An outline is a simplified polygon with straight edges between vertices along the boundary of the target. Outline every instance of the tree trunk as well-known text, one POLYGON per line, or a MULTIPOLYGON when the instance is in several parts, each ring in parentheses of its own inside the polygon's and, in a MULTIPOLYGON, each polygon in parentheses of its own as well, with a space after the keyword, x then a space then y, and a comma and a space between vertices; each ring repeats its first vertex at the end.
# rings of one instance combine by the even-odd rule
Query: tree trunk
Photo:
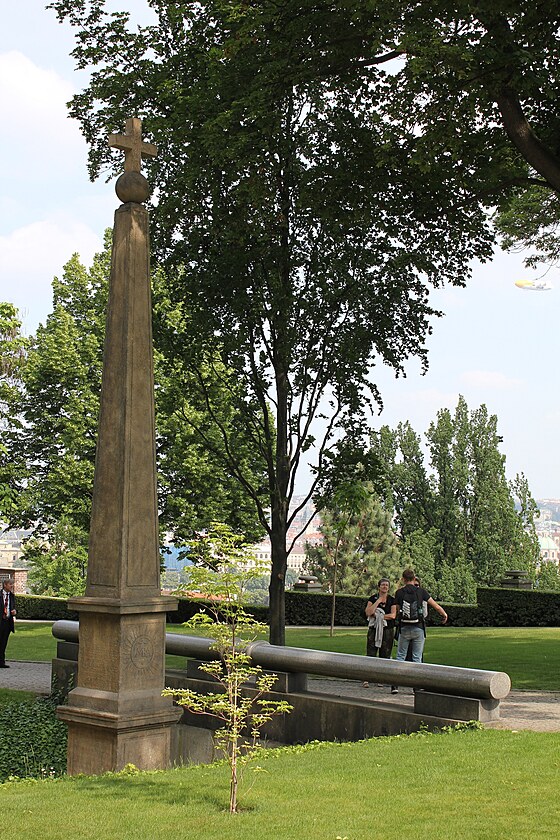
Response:
POLYGON ((270 629, 269 640, 271 644, 280 645, 285 645, 285 577, 287 565, 286 536, 286 517, 276 516, 279 521, 275 523, 275 516, 273 511, 272 519, 273 521, 271 543, 272 566, 269 590, 269 615, 270 629))
POLYGON ((272 563, 269 596, 270 644, 285 645, 285 578, 287 567, 287 555, 286 544, 289 503, 290 460, 288 453, 288 379, 284 372, 284 366, 277 365, 276 374, 277 415, 276 420, 276 454, 275 458, 276 474, 276 482, 271 494, 271 555, 272 563))

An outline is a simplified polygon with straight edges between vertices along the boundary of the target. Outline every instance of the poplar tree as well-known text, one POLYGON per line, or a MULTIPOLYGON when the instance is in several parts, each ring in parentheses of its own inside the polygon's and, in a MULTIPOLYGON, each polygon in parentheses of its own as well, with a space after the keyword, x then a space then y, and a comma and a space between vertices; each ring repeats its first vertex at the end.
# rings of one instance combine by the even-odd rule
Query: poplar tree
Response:
POLYGON ((464 398, 460 396, 455 412, 441 409, 425 434, 425 455, 422 449, 422 439, 406 424, 400 424, 394 431, 386 427, 372 434, 372 448, 379 459, 384 461, 385 495, 392 500, 403 555, 418 572, 424 584, 439 598, 474 601, 476 585, 496 586, 507 569, 524 569, 534 579, 539 552, 534 522, 538 512, 524 475, 520 474, 511 483, 505 475, 505 457, 499 449, 503 438, 499 435, 497 417, 489 413, 485 404, 470 412, 464 398))

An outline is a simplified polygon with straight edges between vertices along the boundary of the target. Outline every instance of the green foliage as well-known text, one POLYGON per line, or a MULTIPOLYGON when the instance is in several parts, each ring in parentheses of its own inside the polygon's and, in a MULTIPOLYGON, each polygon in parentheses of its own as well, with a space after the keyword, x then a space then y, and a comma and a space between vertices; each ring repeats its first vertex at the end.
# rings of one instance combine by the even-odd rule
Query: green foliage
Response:
POLYGON ((30 565, 29 581, 33 594, 61 597, 65 598, 84 594, 86 582, 87 560, 87 535, 78 527, 73 525, 65 516, 52 526, 49 542, 39 538, 30 538, 24 545, 24 556, 30 565))
POLYGON ((535 186, 515 196, 498 216, 496 221, 497 227, 502 236, 504 248, 530 254, 523 259, 528 267, 536 267, 542 264, 557 264, 560 259, 560 204, 557 194, 551 192, 546 188, 535 186))
POLYGON ((506 569, 523 569, 534 579, 538 554, 538 543, 534 522, 538 510, 529 490, 526 478, 521 474, 512 482, 507 481, 505 473, 505 457, 499 450, 502 439, 498 433, 496 415, 490 415, 484 404, 470 413, 464 397, 460 397, 455 412, 440 410, 425 435, 431 472, 426 465, 421 439, 408 424, 400 424, 394 431, 386 427, 372 434, 372 446, 377 457, 384 463, 385 481, 385 496, 394 510, 403 556, 418 572, 425 586, 436 599, 474 602, 476 586, 497 585, 506 569), (516 497, 520 508, 516 509, 516 497))
POLYGON ((0 302, 0 481, 0 517, 5 521, 10 521, 17 503, 17 468, 7 446, 6 431, 12 423, 16 422, 16 407, 21 387, 21 375, 26 356, 28 341, 21 333, 21 324, 17 310, 12 304, 0 302))
POLYGON ((557 563, 551 561, 541 561, 537 569, 536 581, 535 584, 539 590, 560 591, 560 570, 557 563))
POLYGON ((347 594, 372 594, 381 576, 388 577, 395 585, 400 575, 401 562, 397 539, 391 525, 391 514, 386 511, 370 486, 364 489, 366 493, 356 500, 356 504, 345 508, 335 497, 332 504, 322 511, 322 523, 320 528, 323 538, 322 545, 306 546, 307 569, 333 592, 337 590, 347 594))
MULTIPOLYGON (((80 595, 84 587, 94 470, 112 237, 107 231, 104 251, 96 255, 90 269, 86 269, 75 254, 64 267, 62 279, 53 279, 53 311, 26 346, 19 336, 17 319, 7 303, 0 312, 0 350, 5 358, 5 372, 0 391, 0 422, 6 428, 0 448, 0 498, 3 485, 11 501, 10 520, 36 528, 37 539, 27 545, 27 554, 33 562, 34 591, 64 595, 80 595), (13 383, 16 371, 21 380, 17 388, 13 383), (2 485, 2 464, 6 469, 2 485)), ((218 468, 209 450, 193 437, 191 422, 195 414, 199 424, 206 425, 205 405, 189 402, 189 377, 156 347, 157 456, 160 472, 161 529, 173 532, 178 543, 191 535, 193 527, 205 527, 218 512, 236 527, 243 527, 255 539, 261 535, 253 504, 236 481, 218 468)), ((221 423, 235 424, 226 389, 222 388, 219 397, 221 423)), ((164 320, 165 300, 156 293, 155 326, 164 320)), ((256 456, 246 458, 248 471, 262 469, 256 456)), ((155 289, 162 287, 161 272, 155 272, 155 289)), ((228 373, 222 368, 215 389, 228 373)), ((240 456, 248 450, 239 444, 240 456)), ((156 344, 162 340, 156 331, 156 344)))
POLYGON ((260 623, 244 610, 242 604, 247 595, 247 581, 263 572, 256 566, 246 569, 251 550, 242 536, 234 534, 229 527, 221 523, 213 523, 208 533, 198 535, 190 544, 189 557, 204 566, 190 570, 191 584, 214 598, 206 609, 193 616, 188 625, 194 629, 202 628, 213 641, 211 647, 217 654, 218 659, 199 665, 200 669, 217 682, 217 691, 202 693, 189 689, 165 689, 163 694, 174 698, 175 702, 193 714, 205 714, 217 719, 221 725, 214 733, 214 741, 217 748, 222 751, 230 767, 230 792, 229 809, 232 814, 238 812, 238 788, 241 781, 243 768, 256 755, 261 728, 274 716, 287 713, 293 708, 287 701, 266 699, 276 681, 276 674, 262 672, 262 667, 253 665, 247 649, 251 641, 266 630, 266 625, 260 623))
POLYGON ((51 778, 64 774, 66 770, 66 752, 67 730, 65 724, 57 720, 56 713, 57 700, 49 698, 38 698, 31 701, 15 702, 0 706, 0 782, 16 777, 23 778, 51 778))
POLYGON ((382 67, 404 20, 387 5, 360 4, 350 13, 344 4, 320 7, 291 0, 241 5, 235 0, 186 5, 153 2, 155 24, 136 29, 126 14, 107 16, 102 3, 55 0, 53 8, 76 29, 75 62, 91 72, 87 88, 72 99, 71 114, 80 122, 90 146, 90 174, 122 165, 106 147, 107 131, 120 130, 128 113, 141 114, 145 131, 161 150, 147 168, 158 197, 152 213, 154 251, 166 270, 169 305, 165 328, 174 359, 199 385, 198 405, 206 405, 212 421, 207 426, 194 418, 192 428, 251 497, 272 543, 271 640, 282 643, 288 528, 295 515, 289 504, 302 460, 313 456, 315 472, 310 495, 318 488, 343 436, 363 444, 368 409, 381 398, 368 373, 374 363, 384 363, 400 374, 407 359, 415 355, 426 365, 425 340, 434 311, 429 303, 429 287, 465 283, 471 257, 489 258, 493 238, 483 206, 468 199, 473 158, 439 156, 439 168, 432 165, 416 119, 417 103, 403 100, 404 112, 397 109, 398 82, 382 67), (227 388, 235 405, 236 422, 225 426, 218 411, 221 388, 227 388), (252 476, 247 468, 247 451, 257 453, 266 466, 266 475, 252 476), (242 438, 250 443, 240 458, 237 442, 242 438))
POLYGON ((560 594, 556 592, 515 590, 511 589, 479 588, 477 592, 479 621, 479 626, 512 627, 560 627, 560 594))
POLYGON ((10 429, 9 448, 19 471, 18 521, 36 528, 38 534, 51 536, 55 525, 63 520, 73 529, 88 533, 92 491, 101 380, 104 318, 107 302, 106 276, 109 269, 110 254, 107 248, 96 257, 89 272, 80 262, 76 253, 65 266, 62 278, 53 279, 53 311, 32 339, 22 374, 23 384, 17 409, 21 422, 10 429))
POLYGON ((17 595, 17 618, 21 620, 41 620, 45 621, 68 620, 78 620, 78 613, 72 610, 68 610, 66 599, 52 597, 29 595, 17 595))
MULTIPOLYGON (((301 592, 291 591, 286 593, 286 624, 294 626, 329 626, 331 622, 332 595, 315 592, 301 592)), ((344 595, 339 595, 336 600, 334 623, 337 626, 355 626, 366 623, 364 611, 369 594, 360 597, 344 595)))
POLYGON ((245 812, 233 821, 214 792, 223 786, 227 767, 218 765, 207 767, 187 766, 163 772, 117 774, 95 777, 68 777, 54 781, 8 784, 2 790, 4 831, 13 838, 40 837, 44 840, 66 840, 69 822, 60 815, 77 815, 83 837, 94 837, 98 840, 134 840, 139 837, 162 840, 175 834, 179 824, 183 840, 205 837, 223 840, 251 840, 272 835, 277 840, 293 840, 297 837, 360 840, 371 835, 371 814, 364 804, 370 800, 372 774, 382 790, 394 788, 395 766, 406 764, 413 753, 422 767, 415 785, 415 832, 420 836, 444 837, 448 840, 498 840, 532 832, 536 823, 543 838, 554 838, 557 833, 557 810, 554 805, 557 788, 558 734, 465 729, 440 734, 378 738, 357 743, 311 744, 263 753, 245 812), (313 807, 309 807, 309 790, 313 796, 313 807))

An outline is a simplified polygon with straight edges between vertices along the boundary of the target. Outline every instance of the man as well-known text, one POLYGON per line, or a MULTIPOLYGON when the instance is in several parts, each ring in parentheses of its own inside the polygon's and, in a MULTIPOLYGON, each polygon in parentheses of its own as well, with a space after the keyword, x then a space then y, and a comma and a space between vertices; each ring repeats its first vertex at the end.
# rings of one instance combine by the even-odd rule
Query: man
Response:
POLYGON ((405 661, 406 655, 410 645, 412 661, 421 663, 425 639, 425 627, 424 602, 433 607, 443 618, 443 624, 447 623, 447 613, 430 595, 423 587, 414 585, 415 577, 414 571, 410 569, 405 569, 402 576, 403 586, 396 592, 395 597, 399 611, 399 634, 396 661, 405 661))
POLYGON ((15 601, 15 597, 13 593, 13 581, 9 579, 4 580, 1 592, 2 598, 0 605, 1 612, 0 627, 0 668, 9 668, 5 661, 5 652, 9 636, 9 634, 14 632, 14 618, 16 614, 15 601))

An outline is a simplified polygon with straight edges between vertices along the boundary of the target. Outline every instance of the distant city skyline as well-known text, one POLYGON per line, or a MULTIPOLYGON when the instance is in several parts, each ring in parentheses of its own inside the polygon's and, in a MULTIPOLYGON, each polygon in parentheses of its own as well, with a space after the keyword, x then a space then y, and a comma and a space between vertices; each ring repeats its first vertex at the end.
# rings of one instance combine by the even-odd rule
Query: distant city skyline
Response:
MULTIPOLYGON (((371 417, 372 427, 408 420, 416 431, 423 435, 441 407, 453 410, 461 393, 472 411, 484 402, 490 412, 497 415, 509 479, 524 471, 535 498, 560 497, 560 391, 556 386, 556 368, 560 342, 558 326, 560 271, 527 271, 523 266, 523 255, 497 252, 492 263, 472 265, 473 276, 465 289, 449 288, 433 291, 430 302, 446 315, 433 321, 433 334, 427 338, 430 368, 424 377, 416 360, 406 364, 407 378, 399 379, 382 363, 371 370, 385 403, 382 414, 371 417), (515 287, 516 280, 545 278, 554 288, 541 294, 515 287)), ((103 176, 92 185, 87 178, 87 148, 76 123, 68 118, 64 103, 87 82, 87 72, 75 73, 69 54, 74 45, 69 28, 58 25, 54 12, 44 9, 44 0, 29 0, 19 4, 6 4, 0 36, 0 108, 5 118, 0 143, 0 300, 13 302, 23 313, 25 331, 33 334, 39 322, 44 322, 52 304, 51 283, 75 251, 87 265, 102 246, 103 231, 111 225, 118 202, 111 184, 104 183, 103 176)), ((131 9, 145 21, 152 15, 145 0, 113 0, 112 8, 131 9)), ((298 482, 297 490, 303 492, 310 484, 310 473, 304 470, 298 482)))

